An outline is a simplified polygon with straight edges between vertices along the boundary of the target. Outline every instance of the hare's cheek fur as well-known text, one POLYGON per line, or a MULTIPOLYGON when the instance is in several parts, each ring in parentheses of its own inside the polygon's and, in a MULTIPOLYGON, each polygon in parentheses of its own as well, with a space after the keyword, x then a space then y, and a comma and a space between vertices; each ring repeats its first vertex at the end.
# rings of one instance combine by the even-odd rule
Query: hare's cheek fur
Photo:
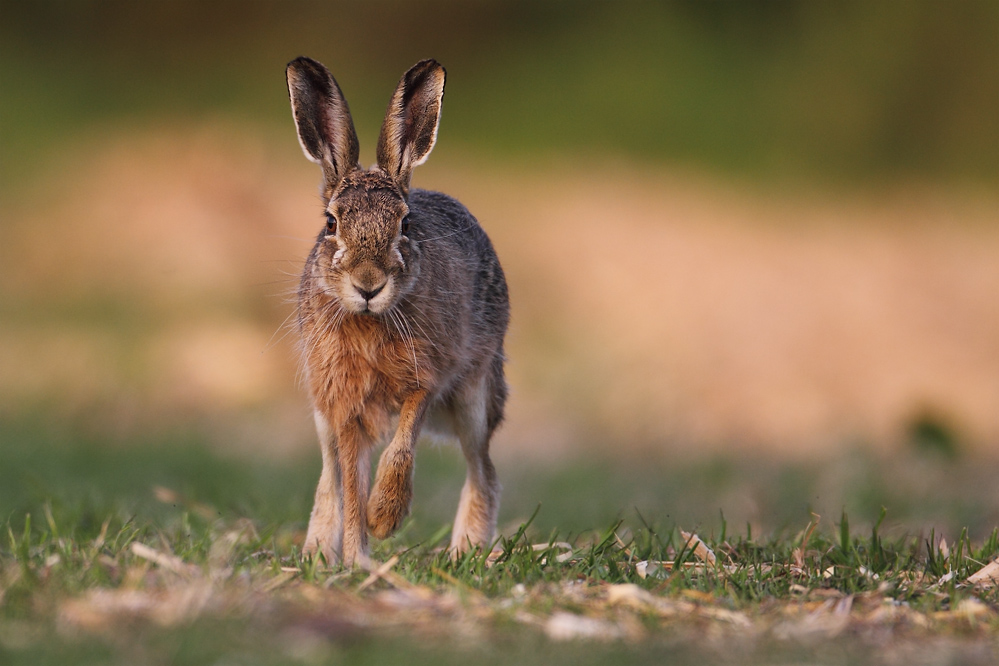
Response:
POLYGON ((319 247, 316 257, 308 272, 312 283, 318 287, 320 291, 330 298, 341 301, 339 283, 342 278, 341 262, 345 251, 343 248, 338 248, 334 240, 330 236, 323 246, 319 247))

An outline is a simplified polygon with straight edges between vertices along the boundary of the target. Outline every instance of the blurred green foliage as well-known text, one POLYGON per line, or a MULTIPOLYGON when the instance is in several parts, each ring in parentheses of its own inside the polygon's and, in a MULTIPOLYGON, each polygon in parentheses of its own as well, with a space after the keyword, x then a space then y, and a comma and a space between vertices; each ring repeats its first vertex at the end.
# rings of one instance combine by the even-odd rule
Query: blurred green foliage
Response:
POLYGON ((944 460, 953 461, 960 457, 960 440, 951 424, 940 416, 929 411, 925 411, 916 415, 909 424, 907 433, 910 447, 915 451, 923 455, 938 456, 944 460))
MULTIPOLYGON (((533 516, 530 538, 543 540, 555 532, 568 539, 621 520, 629 528, 680 526, 714 538, 721 532, 745 533, 750 520, 756 535, 793 533, 819 513, 828 529, 843 511, 849 513, 855 530, 875 523, 885 508, 894 533, 906 534, 936 528, 951 537, 963 526, 978 540, 988 534, 999 521, 999 498, 980 489, 989 488, 996 473, 992 460, 946 460, 901 454, 885 457, 858 449, 835 452, 815 461, 786 460, 774 455, 731 454, 674 460, 662 453, 613 459, 604 447, 551 466, 529 460, 499 459, 497 465, 504 489, 499 527, 506 534, 533 516)), ((266 456, 239 450, 239 435, 223 431, 226 447, 213 439, 221 430, 192 420, 132 431, 77 417, 66 419, 40 413, 0 419, 0 519, 10 520, 19 530, 26 513, 39 514, 46 503, 94 537, 106 515, 159 523, 196 503, 223 520, 252 519, 262 530, 281 524, 304 530, 321 466, 318 450, 266 456), (166 487, 183 498, 182 505, 158 502, 153 488, 166 487)), ((413 513, 395 540, 404 544, 427 539, 452 523, 464 477, 464 462, 456 447, 422 445, 418 451, 413 513)))
POLYGON ((239 0, 136 3, 123 0, 27 0, 5 2, 0 29, 0 138, 4 155, 0 176, 10 186, 73 139, 153 124, 220 118, 290 130, 282 71, 285 61, 304 53, 330 65, 350 100, 362 139, 362 156, 370 156, 382 111, 396 78, 416 59, 433 55, 449 69, 446 138, 438 152, 474 153, 505 161, 554 158, 667 160, 759 180, 828 179, 854 182, 914 177, 995 183, 999 173, 999 4, 991 0, 904 0, 817 2, 806 0, 675 0, 668 2, 477 1, 270 2, 239 0))

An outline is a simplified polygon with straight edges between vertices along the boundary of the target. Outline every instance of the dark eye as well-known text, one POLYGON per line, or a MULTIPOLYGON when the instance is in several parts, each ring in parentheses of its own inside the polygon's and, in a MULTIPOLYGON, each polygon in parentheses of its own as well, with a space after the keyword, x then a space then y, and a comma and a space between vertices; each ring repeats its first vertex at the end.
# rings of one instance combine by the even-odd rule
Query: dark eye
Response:
POLYGON ((401 226, 401 233, 404 235, 408 233, 409 229, 409 216, 407 215, 402 219, 401 226))
POLYGON ((330 213, 326 213, 326 229, 328 235, 335 235, 337 231, 337 221, 335 217, 330 213))

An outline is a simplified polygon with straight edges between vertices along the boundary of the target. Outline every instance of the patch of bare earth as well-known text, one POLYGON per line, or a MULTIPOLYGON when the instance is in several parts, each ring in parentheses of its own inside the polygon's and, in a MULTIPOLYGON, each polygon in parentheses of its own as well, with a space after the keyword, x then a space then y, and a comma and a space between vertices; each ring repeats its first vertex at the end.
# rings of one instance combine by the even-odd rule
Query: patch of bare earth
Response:
MULTIPOLYGON (((786 195, 753 193, 663 170, 534 167, 524 174, 450 162, 418 171, 415 184, 449 192, 465 201, 494 239, 511 284, 514 316, 508 347, 513 398, 500 449, 560 455, 582 440, 613 442, 616 448, 665 442, 752 447, 807 453, 850 439, 890 446, 920 413, 935 414, 981 450, 999 446, 999 201, 987 195, 904 190, 878 196, 786 195)), ((295 348, 279 324, 293 309, 283 301, 322 221, 315 189, 319 174, 299 156, 293 136, 278 144, 243 130, 207 127, 189 133, 164 132, 124 137, 78 154, 71 169, 62 168, 58 195, 25 196, 4 208, 6 242, 0 253, 0 295, 16 315, 0 323, 0 395, 6 405, 24 406, 55 397, 84 404, 95 394, 113 402, 126 392, 131 400, 169 410, 225 410, 277 404, 302 415, 302 439, 308 442, 304 400, 295 387, 295 348), (138 314, 142 322, 130 328, 43 315, 74 304, 110 301, 138 314)))

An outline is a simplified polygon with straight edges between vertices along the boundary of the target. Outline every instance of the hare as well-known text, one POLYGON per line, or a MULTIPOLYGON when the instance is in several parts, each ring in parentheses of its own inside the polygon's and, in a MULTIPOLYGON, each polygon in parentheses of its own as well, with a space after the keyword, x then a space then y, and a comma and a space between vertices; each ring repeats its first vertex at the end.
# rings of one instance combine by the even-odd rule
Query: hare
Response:
POLYGON ((504 373, 504 339, 509 319, 508 291, 503 271, 488 236, 464 206, 446 194, 409 188, 412 169, 426 160, 436 141, 446 70, 434 60, 422 60, 405 73, 390 100, 377 145, 377 164, 366 170, 358 164, 358 141, 348 106, 336 81, 321 63, 301 56, 286 67, 288 89, 299 141, 307 158, 322 167, 321 195, 325 224, 306 262, 297 298, 305 381, 312 399, 323 464, 303 551, 348 566, 363 564, 368 554, 367 532, 384 539, 395 531, 409 511, 413 492, 414 448, 424 423, 429 420, 457 437, 468 466, 452 534, 452 551, 491 546, 497 518, 500 488, 489 452, 490 439, 502 420, 508 391, 504 373), (370 492, 370 452, 398 424, 381 457, 370 492))

